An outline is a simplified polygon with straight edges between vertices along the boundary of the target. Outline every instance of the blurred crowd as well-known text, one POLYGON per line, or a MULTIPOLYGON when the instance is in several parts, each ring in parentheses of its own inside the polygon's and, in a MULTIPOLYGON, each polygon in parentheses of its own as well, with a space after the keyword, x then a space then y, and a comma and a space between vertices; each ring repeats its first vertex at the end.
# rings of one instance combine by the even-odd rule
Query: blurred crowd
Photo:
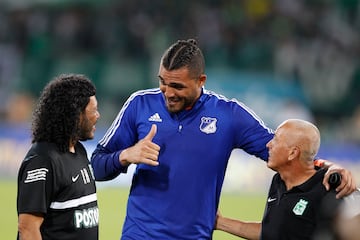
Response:
POLYGON ((0 1, 0 102, 0 121, 27 121, 34 101, 39 95, 40 90, 49 79, 62 72, 72 72, 83 73, 90 77, 96 84, 101 105, 102 117, 111 119, 131 92, 138 89, 157 86, 157 69, 161 55, 167 46, 178 39, 194 38, 198 40, 207 61, 207 69, 235 70, 245 72, 270 74, 272 81, 286 81, 298 84, 307 100, 307 107, 322 131, 330 130, 335 137, 360 143, 360 0, 226 0, 180 1, 171 0, 91 1, 45 1, 27 0, 7 1, 0 1))

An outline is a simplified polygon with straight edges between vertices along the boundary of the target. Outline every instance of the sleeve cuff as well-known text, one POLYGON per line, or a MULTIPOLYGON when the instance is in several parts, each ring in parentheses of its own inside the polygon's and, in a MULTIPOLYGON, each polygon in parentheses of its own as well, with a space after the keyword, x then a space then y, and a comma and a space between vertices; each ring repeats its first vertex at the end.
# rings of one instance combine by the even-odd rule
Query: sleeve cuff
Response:
POLYGON ((113 163, 116 168, 117 169, 121 171, 121 173, 127 173, 128 167, 129 166, 125 166, 121 165, 120 160, 119 162, 119 158, 121 151, 119 151, 115 154, 115 158, 113 159, 113 163))

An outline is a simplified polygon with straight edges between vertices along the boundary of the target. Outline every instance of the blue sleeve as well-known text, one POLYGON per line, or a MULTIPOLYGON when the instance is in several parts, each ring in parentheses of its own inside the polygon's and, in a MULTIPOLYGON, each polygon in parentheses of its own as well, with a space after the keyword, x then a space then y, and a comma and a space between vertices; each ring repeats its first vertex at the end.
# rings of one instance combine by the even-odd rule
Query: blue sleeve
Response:
POLYGON ((110 151, 104 147, 102 145, 98 144, 92 155, 91 159, 91 163, 94 173, 95 179, 98 181, 105 181, 113 179, 119 175, 120 173, 125 172, 127 171, 127 167, 125 167, 120 164, 119 157, 121 151, 113 152, 110 151))
POLYGON ((242 138, 243 136, 243 144, 241 147, 243 150, 250 154, 260 158, 263 160, 267 161, 268 159, 268 149, 266 146, 268 142, 272 139, 274 135, 271 131, 271 130, 267 128, 263 125, 255 120, 249 123, 247 131, 244 132, 242 138))
POLYGON ((239 145, 237 147, 241 148, 246 152, 250 154, 260 158, 266 161, 268 160, 268 150, 266 144, 272 139, 274 135, 274 131, 268 127, 266 125, 251 109, 244 105, 241 105, 241 108, 236 108, 235 112, 236 116, 235 127, 236 129, 240 129, 236 137, 239 145))
POLYGON ((127 167, 122 166, 119 160, 120 153, 127 148, 133 146, 138 140, 135 121, 136 117, 136 100, 135 96, 131 96, 126 102, 104 136, 99 142, 91 157, 91 163, 94 173, 95 179, 98 181, 104 181, 113 179, 123 172, 127 172, 127 167))

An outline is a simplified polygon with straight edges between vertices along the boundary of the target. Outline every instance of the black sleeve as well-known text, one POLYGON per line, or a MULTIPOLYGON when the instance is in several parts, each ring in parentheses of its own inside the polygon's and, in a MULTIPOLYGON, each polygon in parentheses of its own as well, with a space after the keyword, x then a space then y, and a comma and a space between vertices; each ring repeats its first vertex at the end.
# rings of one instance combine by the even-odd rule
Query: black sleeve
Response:
POLYGON ((51 166, 51 161, 47 157, 41 156, 34 154, 28 154, 25 159, 22 163, 19 170, 18 177, 17 207, 18 214, 23 213, 46 213, 51 203, 51 197, 53 190, 53 170, 51 166))

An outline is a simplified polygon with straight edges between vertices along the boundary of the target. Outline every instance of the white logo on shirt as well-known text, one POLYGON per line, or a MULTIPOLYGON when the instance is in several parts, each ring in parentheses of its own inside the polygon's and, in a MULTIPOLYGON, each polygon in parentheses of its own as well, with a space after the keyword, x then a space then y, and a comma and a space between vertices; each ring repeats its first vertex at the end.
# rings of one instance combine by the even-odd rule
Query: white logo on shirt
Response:
POLYGON ((157 113, 153 114, 151 117, 150 116, 148 120, 154 122, 162 122, 162 119, 161 119, 159 114, 157 113))
MULTIPOLYGON (((82 168, 80 171, 82 179, 84 184, 87 184, 91 182, 91 178, 90 177, 91 174, 89 174, 87 169, 86 168, 82 168)), ((76 182, 80 176, 80 174, 78 174, 76 175, 71 177, 72 182, 76 182)))
POLYGON ((92 164, 88 164, 88 165, 92 179, 95 180, 95 178, 92 166, 90 165, 92 164))
POLYGON ((201 131, 207 134, 214 133, 215 133, 217 129, 216 122, 217 124, 217 120, 216 118, 208 117, 203 117, 201 118, 200 129, 201 131))
POLYGON ((76 228, 89 228, 93 227, 98 226, 99 218, 99 214, 98 207, 94 207, 92 208, 80 210, 76 210, 74 213, 74 220, 76 228))
POLYGON ((295 214, 296 215, 303 215, 304 212, 307 206, 308 202, 308 201, 301 199, 300 199, 295 206, 294 205, 293 211, 295 214))
POLYGON ((38 168, 40 169, 36 169, 28 171, 27 172, 27 176, 24 182, 24 183, 28 183, 38 181, 42 181, 46 180, 46 175, 48 171, 48 169, 46 168, 38 168))
POLYGON ((278 198, 273 198, 269 197, 267 201, 269 203, 274 201, 278 198))
POLYGON ((91 182, 89 174, 86 168, 84 168, 80 170, 83 180, 84 184, 87 184, 91 182))
POLYGON ((76 177, 72 176, 72 182, 76 182, 79 177, 79 173, 78 175, 74 176, 76 177))

